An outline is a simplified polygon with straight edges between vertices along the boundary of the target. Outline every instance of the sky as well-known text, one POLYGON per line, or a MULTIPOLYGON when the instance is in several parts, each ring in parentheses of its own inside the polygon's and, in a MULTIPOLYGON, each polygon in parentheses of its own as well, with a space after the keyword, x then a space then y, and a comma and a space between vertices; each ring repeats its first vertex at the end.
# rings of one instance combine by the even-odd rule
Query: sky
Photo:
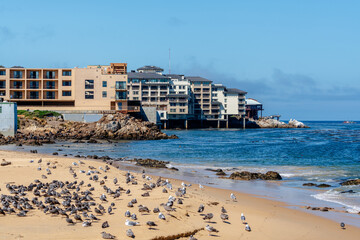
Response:
POLYGON ((9 67, 16 65, 27 67, 84 67, 95 64, 108 64, 112 62, 128 62, 128 71, 146 65, 155 65, 165 69, 165 73, 169 73, 169 49, 171 49, 171 73, 205 77, 217 83, 222 83, 228 87, 241 89, 248 92, 247 97, 259 100, 264 106, 264 115, 281 114, 283 120, 293 118, 300 120, 360 120, 360 1, 356 0, 337 1, 331 0, 280 0, 214 1, 208 0, 186 1, 167 1, 77 0, 48 1, 32 0, 0 0, 0 64, 9 67))

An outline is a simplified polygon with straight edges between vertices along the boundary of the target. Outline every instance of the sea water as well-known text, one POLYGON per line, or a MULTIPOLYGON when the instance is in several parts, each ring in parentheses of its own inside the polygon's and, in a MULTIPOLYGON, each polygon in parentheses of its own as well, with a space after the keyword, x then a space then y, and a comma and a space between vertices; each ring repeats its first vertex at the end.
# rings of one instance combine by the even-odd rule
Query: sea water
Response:
MULTIPOLYGON (((51 153, 62 149, 61 154, 110 156, 114 158, 149 158, 167 161, 180 170, 178 174, 180 177, 204 184, 213 184, 217 187, 249 192, 289 202, 292 198, 298 205, 305 204, 317 204, 310 200, 319 200, 318 205, 332 206, 330 203, 343 207, 346 211, 355 213, 360 212, 360 186, 340 186, 341 182, 351 179, 360 178, 360 124, 345 124, 341 122, 303 122, 311 128, 305 129, 209 129, 185 130, 164 130, 168 134, 176 134, 180 139, 149 141, 123 141, 115 143, 92 144, 60 143, 38 147, 1 146, 0 149, 17 150, 24 150, 37 149, 39 153, 51 153), (218 179, 214 173, 204 170, 208 168, 223 168, 228 175, 235 171, 265 172, 270 170, 279 172, 283 179, 280 184, 268 183, 261 181, 253 181, 249 182, 218 179), (314 187, 304 187, 303 184, 310 182, 318 184, 325 183, 332 186, 328 188, 322 189, 314 187)), ((161 170, 151 170, 154 174, 159 173, 170 176, 171 173, 161 170)))

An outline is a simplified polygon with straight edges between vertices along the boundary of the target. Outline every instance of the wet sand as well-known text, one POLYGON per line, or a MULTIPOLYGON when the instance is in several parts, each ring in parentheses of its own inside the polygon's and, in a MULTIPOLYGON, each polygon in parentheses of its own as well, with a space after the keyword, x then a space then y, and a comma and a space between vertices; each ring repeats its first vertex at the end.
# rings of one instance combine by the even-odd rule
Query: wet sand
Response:
MULTIPOLYGON (((233 192, 237 197, 237 201, 231 201, 230 196, 231 191, 206 186, 201 190, 197 184, 187 188, 187 192, 183 198, 183 204, 174 203, 175 211, 169 213, 159 204, 167 202, 170 195, 175 196, 175 192, 182 185, 180 180, 168 179, 173 186, 173 190, 167 189, 168 193, 163 193, 163 186, 147 191, 141 190, 144 183, 155 183, 158 177, 154 177, 150 180, 143 179, 141 174, 133 173, 138 185, 126 184, 126 171, 107 165, 111 168, 106 172, 99 169, 105 169, 106 163, 93 160, 82 160, 85 164, 72 165, 73 161, 78 163, 79 159, 75 159, 56 156, 6 151, 0 151, 0 161, 4 159, 11 162, 11 165, 0 167, 0 194, 11 195, 5 185, 10 184, 22 184, 27 186, 38 178, 43 184, 55 180, 74 182, 84 181, 79 192, 88 190, 87 184, 91 184, 95 188, 92 196, 97 204, 101 204, 107 209, 111 202, 116 203, 112 214, 96 214, 93 206, 90 211, 101 220, 92 222, 92 227, 82 227, 80 220, 73 225, 67 223, 64 216, 44 213, 36 208, 29 211, 26 217, 19 217, 14 214, 0 215, 0 239, 102 239, 101 234, 104 231, 116 236, 116 239, 127 239, 126 230, 131 228, 135 235, 135 239, 156 239, 156 237, 169 237, 164 239, 188 239, 188 237, 174 238, 170 236, 200 230, 193 236, 199 239, 309 239, 357 239, 360 234, 360 228, 347 225, 345 230, 341 229, 339 223, 305 212, 289 208, 284 203, 256 197, 255 195, 233 192), (120 197, 115 199, 104 191, 103 185, 105 185, 113 190, 119 187, 132 190, 130 194, 126 194, 123 190, 120 197), (131 227, 125 225, 125 220, 130 218, 124 216, 126 210, 136 214, 140 225, 131 227), (88 175, 78 172, 82 170, 89 171, 89 166, 96 168, 100 172, 98 181, 90 180, 88 175), (205 206, 204 213, 213 213, 214 217, 209 221, 205 220, 197 211, 200 204, 205 206), (241 213, 245 214, 247 223, 251 226, 251 232, 245 231, 245 226, 240 219, 241 213), (220 231, 211 235, 205 230, 201 230, 208 224, 220 231), (225 223, 220 218, 222 206, 227 210, 229 218, 225 223), (154 207, 159 207, 161 212, 166 216, 166 220, 160 220, 157 213, 152 212, 154 207), (152 211, 149 213, 140 213, 137 208, 140 204, 148 207, 152 211), (136 197, 137 203, 131 208, 127 207, 128 202, 136 197), (158 225, 151 229, 146 225, 146 221, 153 221, 158 225), (47 162, 56 169, 50 168, 52 174, 46 175, 47 162), (99 198, 104 192, 107 196, 108 202, 102 202, 99 198), (107 220, 110 226, 104 229, 100 226, 107 220), (76 174, 76 179, 69 171, 71 166, 76 174), (144 197, 140 195, 149 191, 150 197, 144 197), (119 180, 116 186, 113 182, 115 176, 119 180), (105 184, 100 185, 100 180, 104 180, 105 184), (41 175, 45 175, 48 179, 43 179, 41 175), (36 170, 41 165, 42 171, 36 170), (41 157, 42 163, 37 163, 41 157), (35 160, 31 164, 30 160, 35 160), (106 181, 103 176, 107 176, 106 181)), ((33 192, 27 192, 26 197, 32 200, 33 192)), ((63 200, 59 198, 58 200, 61 204, 63 200)), ((73 215, 68 215, 74 220, 73 215)), ((38 199, 44 199, 43 195, 38 199)))

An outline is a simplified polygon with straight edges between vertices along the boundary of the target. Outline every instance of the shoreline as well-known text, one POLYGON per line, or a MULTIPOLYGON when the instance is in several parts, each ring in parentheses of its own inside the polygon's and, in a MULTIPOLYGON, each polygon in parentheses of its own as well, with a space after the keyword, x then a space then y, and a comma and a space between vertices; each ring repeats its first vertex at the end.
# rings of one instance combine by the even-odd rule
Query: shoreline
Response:
MULTIPOLYGON (((219 202, 218 206, 206 205, 207 209, 210 208, 214 213, 217 223, 212 225, 218 229, 221 239, 246 239, 251 237, 253 239, 281 239, 282 236, 285 239, 303 236, 303 239, 317 239, 321 238, 334 239, 347 236, 347 239, 355 239, 360 233, 360 228, 347 225, 346 231, 339 228, 339 223, 307 212, 296 209, 282 202, 262 198, 258 195, 241 192, 234 192, 238 198, 238 202, 231 202, 229 196, 230 190, 223 189, 207 186, 201 191, 196 183, 190 188, 188 188, 189 194, 189 199, 184 198, 184 203, 188 209, 197 208, 199 202, 219 202), (231 209, 231 213, 229 221, 232 224, 225 224, 220 221, 218 215, 220 206, 225 206, 228 210, 231 209), (253 230, 249 233, 243 230, 243 226, 240 222, 240 214, 243 210, 247 216, 249 223, 253 230), (239 238, 229 235, 228 231, 239 232, 239 238), (240 231, 239 226, 242 226, 240 231), (189 205, 187 201, 191 202, 189 205)), ((5 159, 12 162, 10 166, 0 167, 0 182, 1 194, 8 194, 6 187, 7 182, 15 180, 16 184, 32 181, 36 178, 40 178, 40 173, 36 171, 37 164, 30 165, 29 159, 34 159, 43 158, 43 161, 57 161, 58 168, 53 170, 54 174, 59 171, 60 175, 66 175, 71 162, 80 160, 77 158, 72 158, 60 156, 54 156, 42 154, 35 154, 23 152, 17 152, 0 150, 0 159, 5 159), (17 173, 21 173, 22 177, 13 176, 17 173), (6 169, 11 169, 11 171, 6 171, 6 169)), ((32 239, 29 227, 24 228, 13 226, 11 220, 17 221, 24 221, 31 225, 37 225, 27 220, 35 217, 39 220, 49 218, 45 215, 36 216, 25 218, 19 218, 15 216, 0 217, 0 221, 9 217, 10 221, 1 224, 1 233, 0 238, 6 238, 11 239, 10 235, 3 235, 7 232, 22 232, 26 239, 32 239)), ((55 232, 58 231, 61 236, 59 239, 71 239, 64 231, 75 228, 71 234, 85 234, 84 229, 80 226, 74 226, 68 227, 64 220, 59 217, 53 217, 55 225, 51 227, 55 232)), ((149 231, 153 235, 158 234, 158 236, 169 235, 171 229, 177 229, 178 223, 169 220, 167 223, 159 223, 159 231, 149 231), (161 228, 163 224, 166 228, 161 228)), ((186 218, 181 221, 184 226, 184 231, 187 225, 201 227, 205 227, 205 222, 199 218, 198 214, 191 215, 191 218, 186 218)), ((133 227, 137 239, 149 239, 148 232, 146 226, 133 227)), ((94 226, 87 229, 91 232, 97 228, 90 239, 98 239, 102 229, 94 226)), ((117 206, 123 210, 118 217, 122 220, 119 225, 122 235, 124 232, 124 218, 123 214, 125 207, 117 206)), ((96 166, 104 166, 105 162, 87 159, 83 162, 96 166)), ((200 239, 212 239, 215 237, 209 237, 205 231, 201 231, 194 236, 200 239)), ((108 174, 123 175, 125 170, 119 170, 111 166, 108 174)), ((139 202, 144 200, 149 201, 149 206, 155 202, 151 200, 153 192, 161 190, 154 188, 149 199, 138 196, 139 202)), ((180 186, 181 181, 173 178, 171 181, 174 186, 180 186)), ((115 216, 108 216, 110 225, 114 224, 112 220, 115 216)), ((126 205, 126 201, 122 201, 118 204, 126 205)), ((140 218, 144 216, 139 216, 139 222, 144 222, 140 218)), ((119 240, 123 237, 120 233, 119 240)), ((148 174, 148 169, 144 168, 148 174)), ((176 178, 176 173, 172 175, 176 178)), ((176 214, 180 214, 179 210, 176 214)))

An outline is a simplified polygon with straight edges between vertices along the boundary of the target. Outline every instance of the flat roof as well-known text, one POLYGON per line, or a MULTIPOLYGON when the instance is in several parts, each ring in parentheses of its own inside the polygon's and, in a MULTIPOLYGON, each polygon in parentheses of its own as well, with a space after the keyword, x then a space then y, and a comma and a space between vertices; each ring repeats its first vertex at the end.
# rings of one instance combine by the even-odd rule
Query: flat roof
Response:
POLYGON ((247 94, 247 92, 234 88, 226 88, 227 92, 230 93, 245 94, 247 94))
POLYGON ((196 76, 186 76, 186 80, 187 79, 192 82, 213 82, 210 80, 202 77, 196 76))
POLYGON ((249 99, 246 99, 246 105, 261 105, 263 104, 258 101, 254 99, 250 98, 247 98, 249 99))

